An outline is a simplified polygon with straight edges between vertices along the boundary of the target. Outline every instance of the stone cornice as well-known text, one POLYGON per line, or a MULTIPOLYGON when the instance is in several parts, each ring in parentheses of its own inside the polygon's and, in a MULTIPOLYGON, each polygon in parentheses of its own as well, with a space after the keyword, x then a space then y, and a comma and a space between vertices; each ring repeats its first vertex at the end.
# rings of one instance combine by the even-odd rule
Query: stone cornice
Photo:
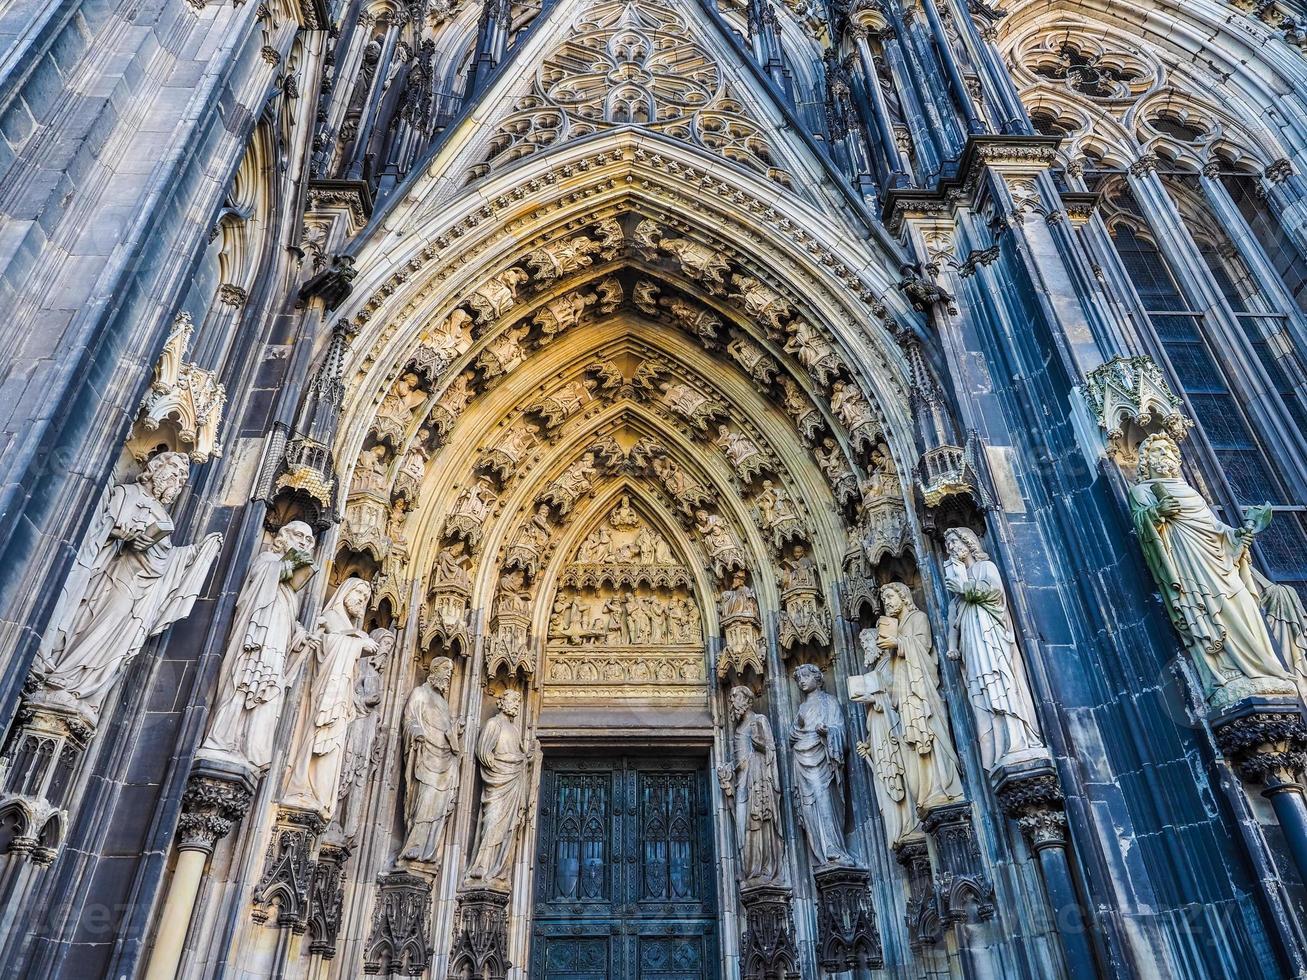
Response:
POLYGON ((1046 169, 1054 163, 1060 138, 1034 135, 1000 136, 974 136, 969 139, 954 176, 942 178, 933 189, 909 188, 891 189, 886 194, 881 217, 891 232, 897 234, 905 218, 946 215, 973 195, 985 167, 1019 166, 1023 170, 1036 171, 1046 169))

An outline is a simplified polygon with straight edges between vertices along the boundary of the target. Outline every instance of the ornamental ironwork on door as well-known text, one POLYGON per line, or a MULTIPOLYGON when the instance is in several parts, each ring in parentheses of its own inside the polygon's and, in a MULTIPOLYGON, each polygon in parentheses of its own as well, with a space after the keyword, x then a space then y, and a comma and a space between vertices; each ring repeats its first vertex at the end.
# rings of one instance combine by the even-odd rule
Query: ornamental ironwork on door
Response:
POLYGON ((706 761, 683 759, 605 758, 547 759, 542 778, 531 967, 532 980, 714 980, 718 975, 716 883, 706 761))

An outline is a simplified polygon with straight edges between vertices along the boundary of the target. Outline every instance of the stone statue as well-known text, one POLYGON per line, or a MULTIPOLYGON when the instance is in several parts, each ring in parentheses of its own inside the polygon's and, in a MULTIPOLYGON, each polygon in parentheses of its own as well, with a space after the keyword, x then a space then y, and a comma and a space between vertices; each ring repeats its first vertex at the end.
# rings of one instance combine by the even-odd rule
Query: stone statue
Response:
POLYGON ((438 657, 431 662, 426 683, 417 687, 410 696, 403 715, 403 737, 405 764, 405 820, 407 835, 401 853, 402 858, 439 866, 440 847, 446 822, 454 810, 458 787, 463 723, 454 721, 447 699, 454 663, 447 657, 438 657))
POLYGON ((306 649, 312 639, 299 623, 299 592, 312 576, 315 540, 311 528, 303 522, 291 521, 278 531, 270 547, 252 561, 237 601, 235 616, 222 666, 218 692, 205 739, 197 753, 199 757, 236 762, 260 772, 270 765, 277 725, 281 715, 285 691, 292 677, 288 655, 306 649))
POLYGON ((852 865, 852 860, 843 843, 845 813, 843 780, 846 750, 846 729, 840 705, 834 697, 824 690, 824 677, 821 670, 812 664, 803 664, 795 669, 793 676, 802 694, 802 701, 789 734, 792 754, 794 792, 797 796, 800 819, 815 866, 819 868, 830 865, 852 865))
POLYGON ((1293 587, 1272 582, 1253 568, 1252 575, 1260 593, 1260 604, 1272 636, 1302 695, 1307 696, 1307 611, 1300 596, 1293 587))
POLYGON ((354 838, 357 833, 362 802, 360 797, 361 787, 366 783, 375 744, 379 719, 377 713, 384 694, 382 673, 398 639, 393 629, 374 629, 370 635, 377 646, 376 651, 360 661, 354 689, 354 716, 349 728, 337 797, 336 820, 347 838, 354 838))
MULTIPOLYGON (((898 737, 901 725, 890 691, 892 682, 887 675, 886 665, 877 662, 868 651, 865 665, 870 669, 868 673, 849 677, 849 691, 852 700, 869 705, 866 716, 867 738, 856 745, 856 752, 870 765, 875 777, 874 789, 887 839, 892 846, 917 833, 920 827, 914 804, 907 787, 905 777, 905 749, 898 737)), ((880 630, 866 630, 864 634, 864 648, 868 635, 875 637, 880 630)), ((882 624, 891 621, 882 616, 882 624)))
POLYGON ((167 510, 188 483, 189 461, 183 453, 165 452, 150 458, 136 482, 113 486, 106 494, 61 593, 54 616, 37 654, 32 675, 41 687, 40 700, 79 709, 88 721, 95 722, 111 690, 148 639, 189 615, 221 546, 221 534, 209 534, 199 544, 184 546, 172 542, 174 525, 167 510))
POLYGON ((949 557, 945 564, 945 585, 951 597, 949 614, 950 646, 948 656, 963 663, 969 697, 975 714, 983 764, 987 772, 1001 764, 1047 755, 1008 608, 1004 586, 996 566, 982 548, 974 531, 961 527, 946 531, 945 544, 949 557))
POLYGON ((1200 493, 1182 478, 1180 449, 1169 435, 1157 433, 1145 438, 1139 448, 1141 481, 1130 491, 1131 507, 1137 535, 1175 628, 1188 646, 1209 704, 1220 710, 1253 695, 1294 694, 1295 686, 1279 659, 1260 606, 1258 592, 1252 577, 1249 551, 1255 534, 1269 524, 1269 507, 1245 508, 1242 527, 1230 527, 1219 521, 1200 493))
POLYGON ((477 757, 481 778, 484 785, 476 849, 466 875, 467 882, 503 886, 507 884, 518 829, 524 817, 527 798, 528 756, 516 720, 522 705, 522 695, 510 689, 498 698, 499 712, 486 723, 477 744, 477 757))
POLYGON ((378 644, 360 628, 371 594, 370 584, 358 578, 348 578, 339 587, 319 618, 320 642, 307 685, 306 709, 292 744, 289 776, 283 798, 285 805, 318 812, 324 817, 330 817, 334 809, 350 723, 354 717, 354 687, 359 660, 363 655, 376 652, 378 644))
POLYGON ((718 774, 724 793, 734 806, 734 819, 740 875, 745 886, 781 883, 783 876, 783 847, 780 788, 775 741, 767 718, 753 710, 754 694, 749 687, 735 686, 729 694, 731 712, 736 725, 733 763, 721 766, 718 774))
POLYGON ((864 651, 872 668, 887 667, 888 694, 899 721, 894 734, 901 747, 906 788, 917 813, 963 798, 958 760, 939 686, 939 676, 927 614, 915 605, 910 589, 902 583, 892 582, 880 587, 883 614, 876 630, 862 633, 864 651))
POLYGON ((743 554, 737 540, 721 516, 701 509, 694 512, 695 528, 702 537, 708 556, 716 574, 722 576, 727 571, 742 567, 744 563, 743 554))

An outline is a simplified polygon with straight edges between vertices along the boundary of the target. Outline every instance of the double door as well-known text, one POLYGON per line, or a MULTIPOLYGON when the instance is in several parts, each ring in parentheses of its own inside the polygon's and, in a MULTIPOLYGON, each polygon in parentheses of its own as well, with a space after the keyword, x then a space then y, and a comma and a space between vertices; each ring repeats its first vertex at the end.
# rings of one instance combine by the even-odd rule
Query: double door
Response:
POLYGON ((629 758, 547 758, 541 784, 531 963, 531 980, 715 980, 718 973, 716 874, 706 760, 629 758))

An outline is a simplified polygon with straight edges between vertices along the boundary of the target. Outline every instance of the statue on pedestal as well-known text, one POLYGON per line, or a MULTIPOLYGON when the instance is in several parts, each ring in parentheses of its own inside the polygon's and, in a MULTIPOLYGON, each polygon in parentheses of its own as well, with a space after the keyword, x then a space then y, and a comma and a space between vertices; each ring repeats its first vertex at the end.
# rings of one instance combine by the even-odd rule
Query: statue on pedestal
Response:
POLYGON ((252 561, 237 601, 235 616, 222 666, 218 689, 204 742, 197 753, 198 757, 235 762, 260 773, 269 766, 286 688, 292 675, 287 657, 316 643, 298 622, 299 592, 312 576, 315 540, 311 528, 305 522, 291 521, 278 531, 270 547, 252 561))
POLYGON ((1181 454, 1174 440, 1163 432, 1145 437, 1139 448, 1141 481, 1131 490, 1131 507, 1138 538, 1172 621, 1188 648, 1210 705, 1219 711, 1253 695, 1280 696, 1296 692, 1291 676, 1280 661, 1259 604, 1259 592, 1252 577, 1249 551, 1255 535, 1270 523, 1270 506, 1245 508, 1241 527, 1230 527, 1219 521, 1201 494, 1181 477, 1181 454))
POLYGON ((963 663, 968 691, 976 719, 983 764, 987 772, 999 765, 1047 755, 1007 604, 1007 596, 997 567, 981 547, 978 537, 968 528, 960 527, 947 530, 944 540, 949 557, 945 564, 945 585, 952 598, 949 613, 950 647, 948 656, 963 663))
POLYGON ((841 708, 836 699, 824 689, 824 677, 821 670, 812 664, 801 664, 792 676, 804 696, 789 735, 792 753, 795 792, 798 798, 800 822, 804 830, 814 864, 818 868, 829 865, 852 865, 852 860, 845 847, 843 839, 845 808, 843 779, 846 751, 846 730, 841 708))
POLYGON ((396 644, 397 637, 394 630, 379 628, 370 633, 378 648, 359 662, 354 691, 354 716, 349 728, 338 792, 336 820, 346 838, 353 839, 357 833, 362 803, 362 787, 366 784, 372 762, 379 720, 377 711, 384 697, 383 671, 396 644))
POLYGON ((63 589, 52 622, 37 653, 32 673, 40 688, 34 699, 76 710, 94 725, 106 698, 147 640, 189 615, 221 545, 221 534, 209 534, 199 544, 184 546, 172 542, 174 524, 167 510, 188 483, 189 459, 180 452, 164 452, 150 459, 136 482, 112 487, 105 496, 63 589))
POLYGON ((736 725, 733 764, 721 766, 718 774, 724 793, 734 803, 734 819, 742 887, 780 884, 783 877, 783 846, 780 801, 780 786, 774 737, 766 717, 753 710, 754 694, 748 687, 736 686, 730 692, 730 707, 736 725))
POLYGON ((414 690, 405 708, 403 719, 403 732, 405 767, 405 822, 407 834, 401 853, 402 858, 439 866, 441 858, 440 847, 446 822, 454 809, 458 790, 462 724, 454 720, 447 699, 454 664, 448 657, 437 657, 430 664, 427 682, 414 690))
POLYGON ((353 719, 355 676, 360 658, 377 650, 379 645, 360 628, 371 594, 371 586, 359 578, 348 578, 338 588, 319 619, 320 641, 307 686, 307 709, 292 744, 289 775, 283 797, 284 805, 317 812, 327 819, 334 809, 350 723, 353 719))
POLYGON ((492 887, 507 887, 517 832, 526 813, 528 756, 516 719, 522 707, 522 695, 511 689, 499 696, 498 703, 499 712, 486 723, 477 744, 477 756, 483 789, 476 849, 466 875, 466 886, 480 884, 492 887))

